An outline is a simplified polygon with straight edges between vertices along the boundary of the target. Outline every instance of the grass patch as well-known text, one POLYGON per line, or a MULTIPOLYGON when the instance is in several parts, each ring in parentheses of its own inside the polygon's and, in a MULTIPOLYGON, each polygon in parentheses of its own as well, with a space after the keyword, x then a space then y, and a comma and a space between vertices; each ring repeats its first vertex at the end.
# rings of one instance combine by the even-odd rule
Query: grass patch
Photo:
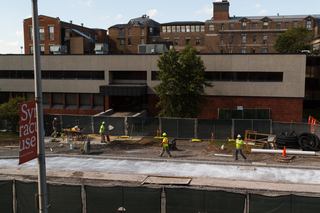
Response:
POLYGON ((19 134, 17 133, 8 132, 6 133, 0 132, 0 140, 6 140, 19 141, 19 134))

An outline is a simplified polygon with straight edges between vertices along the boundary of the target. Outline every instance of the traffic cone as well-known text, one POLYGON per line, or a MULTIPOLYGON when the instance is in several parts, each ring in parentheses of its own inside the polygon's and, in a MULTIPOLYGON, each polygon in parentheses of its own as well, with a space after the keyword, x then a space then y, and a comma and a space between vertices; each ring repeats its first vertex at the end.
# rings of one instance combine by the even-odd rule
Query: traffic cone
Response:
POLYGON ((308 124, 312 123, 311 122, 311 116, 309 114, 308 124))
POLYGON ((286 147, 284 146, 283 152, 282 156, 285 157, 286 157, 286 147))

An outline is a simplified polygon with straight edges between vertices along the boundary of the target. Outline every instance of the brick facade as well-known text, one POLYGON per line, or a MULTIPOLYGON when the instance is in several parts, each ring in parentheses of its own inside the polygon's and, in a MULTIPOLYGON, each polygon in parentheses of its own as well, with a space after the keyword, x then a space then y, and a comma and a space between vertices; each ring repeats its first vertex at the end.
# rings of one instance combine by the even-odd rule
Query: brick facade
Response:
MULTIPOLYGON (((286 122, 302 122, 303 104, 303 98, 285 98, 263 97, 239 97, 217 96, 207 96, 209 103, 204 108, 202 113, 198 118, 208 119, 213 118, 218 118, 218 109, 237 109, 237 106, 243 106, 243 108, 253 109, 254 108, 266 109, 270 109, 270 117, 273 121, 286 122)), ((149 95, 148 98, 149 103, 148 107, 148 116, 153 117, 157 116, 160 109, 155 107, 158 101, 157 95, 149 95)))

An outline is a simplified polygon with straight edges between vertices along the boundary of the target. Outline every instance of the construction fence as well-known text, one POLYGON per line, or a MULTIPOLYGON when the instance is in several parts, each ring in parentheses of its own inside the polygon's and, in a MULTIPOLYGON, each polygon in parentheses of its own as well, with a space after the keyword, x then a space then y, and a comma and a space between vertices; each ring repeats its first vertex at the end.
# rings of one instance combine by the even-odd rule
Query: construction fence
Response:
MULTIPOLYGON (((199 139, 211 139, 213 134, 213 139, 234 139, 239 134, 244 135, 246 130, 251 130, 267 134, 277 134, 283 132, 290 132, 294 131, 298 135, 306 132, 311 133, 311 125, 306 123, 292 123, 274 122, 269 119, 231 119, 227 120, 219 119, 194 119, 172 118, 139 117, 121 117, 87 116, 52 115, 44 115, 45 130, 48 136, 52 131, 52 127, 51 123, 56 116, 59 122, 58 131, 62 132, 62 129, 72 126, 84 127, 84 134, 99 134, 99 129, 103 121, 105 121, 107 134, 117 136, 127 135, 130 136, 151 137, 157 136, 157 131, 159 132, 159 136, 164 132, 166 132, 169 138, 184 139, 198 138, 199 139), (114 127, 109 130, 108 126, 114 127)), ((315 133, 320 137, 320 129, 318 132, 318 126, 315 124, 316 129, 315 133)))
MULTIPOLYGON (((142 213, 192 213, 196 212, 207 213, 217 212, 222 213, 259 213, 263 212, 284 213, 318 212, 320 205, 320 197, 316 194, 312 195, 300 194, 285 194, 280 196, 271 192, 259 192, 240 190, 225 190, 209 188, 193 188, 169 186, 102 186, 80 185, 71 185, 51 183, 47 183, 48 194, 48 213, 74 213, 119 212, 142 213)), ((38 212, 35 207, 35 195, 38 191, 38 184, 35 182, 26 182, 15 180, 0 180, 0 212, 13 213, 34 213, 38 212)))
MULTIPOLYGON (((127 136, 155 137, 159 132, 159 136, 164 132, 166 132, 169 138, 184 139, 198 138, 199 139, 207 140, 212 138, 216 140, 224 140, 228 138, 233 139, 239 134, 244 135, 246 130, 251 130, 267 134, 277 134, 283 132, 290 132, 294 131, 298 135, 302 133, 309 133, 313 131, 310 124, 304 123, 294 123, 274 122, 269 119, 230 119, 226 120, 222 119, 194 119, 172 118, 142 117, 125 117, 91 116, 52 115, 44 115, 44 130, 47 136, 51 135, 52 131, 52 122, 55 117, 58 118, 58 132, 63 132, 63 129, 70 127, 77 126, 84 128, 83 134, 99 134, 99 130, 102 122, 106 122, 106 134, 116 136, 129 135, 127 136)), ((314 125, 314 133, 320 138, 320 125, 314 125)), ((8 128, 8 123, 3 120, 0 120, 0 129, 8 128)))

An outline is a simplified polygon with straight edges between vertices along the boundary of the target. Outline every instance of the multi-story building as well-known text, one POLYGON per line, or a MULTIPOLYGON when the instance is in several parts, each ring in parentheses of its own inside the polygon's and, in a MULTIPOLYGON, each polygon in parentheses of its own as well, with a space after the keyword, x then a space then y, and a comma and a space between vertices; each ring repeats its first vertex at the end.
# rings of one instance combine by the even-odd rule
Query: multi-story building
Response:
POLYGON ((316 36, 319 35, 319 31, 320 15, 293 15, 283 16, 279 15, 273 16, 262 16, 230 17, 229 12, 230 3, 226 0, 221 1, 223 2, 213 2, 213 18, 202 23, 203 22, 192 22, 180 23, 174 22, 161 24, 161 31, 160 35, 162 40, 170 41, 174 43, 175 49, 179 50, 183 48, 186 43, 190 41, 191 45, 197 46, 197 49, 203 53, 276 53, 273 45, 276 37, 292 27, 301 26, 305 27, 314 32, 316 36))
MULTIPOLYGON (((43 102, 44 114, 60 114, 93 115, 112 108, 114 111, 139 112, 146 109, 149 117, 157 116, 159 109, 155 107, 159 100, 153 88, 161 82, 155 78, 159 70, 157 66, 158 55, 142 55, 134 54, 124 55, 45 55, 41 56, 43 102)), ((212 100, 205 107, 199 118, 221 118, 219 111, 224 110, 235 110, 239 108, 247 109, 268 109, 271 120, 276 121, 301 122, 305 92, 306 54, 301 54, 204 54, 200 56, 205 63, 207 80, 213 83, 214 87, 205 89, 207 100, 212 100)), ((32 55, 0 55, 0 104, 7 101, 9 97, 22 96, 29 98, 34 97, 33 61, 32 55)))
MULTIPOLYGON (((101 29, 93 29, 85 27, 81 23, 81 26, 73 24, 71 20, 68 24, 68 22, 64 22, 58 18, 48 17, 50 16, 38 15, 39 27, 40 54, 53 54, 53 45, 65 45, 67 48, 67 54, 94 54, 94 43, 103 43, 108 44, 108 39, 107 30, 101 29)), ((23 24, 24 30, 24 44, 25 54, 33 54, 33 40, 32 21, 32 17, 24 20, 23 24)))
POLYGON ((138 18, 132 19, 126 24, 119 24, 109 27, 109 36, 110 42, 109 49, 110 53, 119 54, 138 54, 138 45, 143 44, 150 44, 158 42, 160 39, 160 28, 159 30, 160 25, 159 23, 151 19, 148 16, 144 15, 138 18))

